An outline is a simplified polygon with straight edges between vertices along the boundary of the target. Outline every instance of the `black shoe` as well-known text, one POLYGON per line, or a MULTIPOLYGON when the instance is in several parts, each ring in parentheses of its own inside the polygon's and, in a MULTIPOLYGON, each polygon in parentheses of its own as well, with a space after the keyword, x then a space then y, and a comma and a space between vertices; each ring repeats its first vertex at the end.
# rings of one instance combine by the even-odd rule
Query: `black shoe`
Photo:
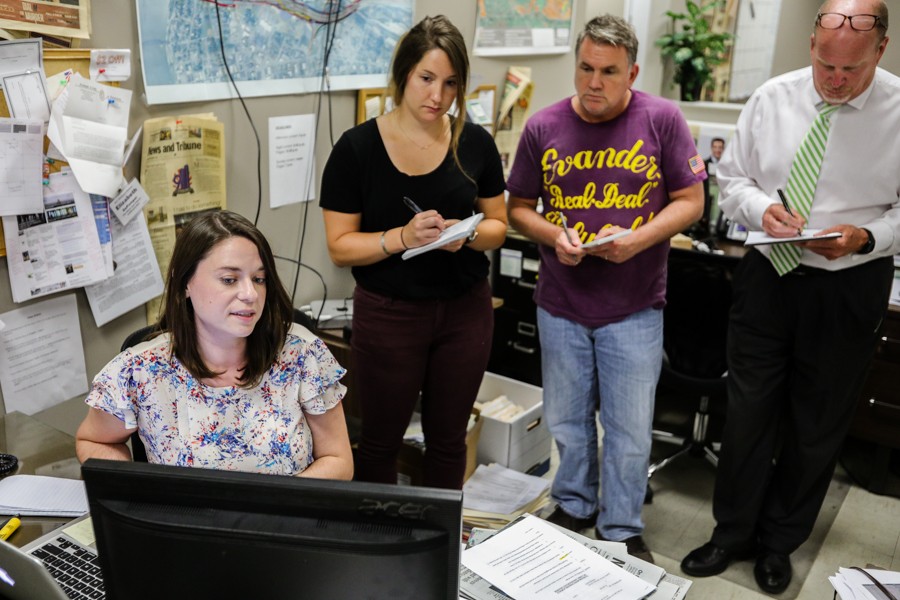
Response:
POLYGON ((728 566, 736 557, 732 551, 722 548, 712 542, 708 542, 702 546, 690 552, 681 562, 681 568, 684 573, 696 577, 705 577, 717 575, 725 571, 728 566))
POLYGON ((770 594, 781 594, 788 586, 792 577, 792 569, 789 555, 776 553, 765 549, 757 558, 754 570, 754 575, 757 583, 762 590, 770 594))
POLYGON ((580 518, 574 517, 565 512, 559 505, 555 509, 545 520, 559 526, 574 532, 579 532, 595 525, 597 516, 596 512, 591 516, 587 518, 580 518))
MULTIPOLYGON (((652 564, 655 564, 653 557, 641 535, 638 535, 619 541, 625 544, 629 555, 633 556, 652 564)), ((600 533, 599 529, 595 529, 596 540, 605 541, 613 541, 606 538, 600 533)))

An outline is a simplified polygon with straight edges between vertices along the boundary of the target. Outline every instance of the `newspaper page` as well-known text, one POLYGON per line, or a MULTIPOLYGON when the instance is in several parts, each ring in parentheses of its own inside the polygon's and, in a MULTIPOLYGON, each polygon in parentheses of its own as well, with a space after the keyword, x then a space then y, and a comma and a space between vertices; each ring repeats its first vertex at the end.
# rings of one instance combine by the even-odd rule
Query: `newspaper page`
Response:
POLYGON ((98 282, 108 277, 90 196, 79 188, 70 171, 51 174, 49 185, 45 187, 42 212, 30 214, 2 217, 8 253, 8 265, 13 301, 18 303, 33 298, 98 282))
MULTIPOLYGON (((226 208, 224 127, 212 114, 151 119, 144 123, 140 182, 150 200, 143 209, 160 272, 166 274, 177 233, 191 219, 199 213, 226 208)), ((147 304, 148 323, 158 320, 160 299, 156 299, 147 304)))
POLYGON ((55 36, 86 39, 90 37, 91 29, 90 0, 66 0, 62 3, 58 0, 0 0, 0 28, 27 31, 55 36))
POLYGON ((531 78, 531 68, 525 67, 510 66, 507 72, 503 89, 496 127, 495 140, 503 165, 504 175, 508 177, 515 155, 518 144, 527 116, 533 90, 533 84, 531 78))

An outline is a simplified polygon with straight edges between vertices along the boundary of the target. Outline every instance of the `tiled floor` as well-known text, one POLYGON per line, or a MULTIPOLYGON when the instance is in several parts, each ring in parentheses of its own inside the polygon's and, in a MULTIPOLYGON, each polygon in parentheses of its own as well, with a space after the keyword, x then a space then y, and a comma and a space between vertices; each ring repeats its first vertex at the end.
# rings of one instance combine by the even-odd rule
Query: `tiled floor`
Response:
MULTIPOLYGON (((777 598, 788 600, 831 600, 834 591, 828 580, 840 567, 874 565, 893 570, 900 570, 900 499, 873 494, 852 483, 840 468, 834 478, 815 529, 809 541, 791 556, 796 578, 787 590, 777 598)), ((653 477, 654 501, 643 509, 646 528, 644 537, 658 564, 670 572, 686 577, 679 568, 680 561, 687 552, 708 540, 714 524, 711 512, 711 502, 714 468, 702 459, 683 457, 660 471, 653 477)), ((752 573, 752 560, 734 563, 723 575, 709 578, 694 578, 687 600, 755 600, 769 597, 756 586, 752 573)), ((557 463, 554 446, 551 458, 551 477, 557 463)), ((669 453, 673 447, 662 444, 655 452, 669 453)))

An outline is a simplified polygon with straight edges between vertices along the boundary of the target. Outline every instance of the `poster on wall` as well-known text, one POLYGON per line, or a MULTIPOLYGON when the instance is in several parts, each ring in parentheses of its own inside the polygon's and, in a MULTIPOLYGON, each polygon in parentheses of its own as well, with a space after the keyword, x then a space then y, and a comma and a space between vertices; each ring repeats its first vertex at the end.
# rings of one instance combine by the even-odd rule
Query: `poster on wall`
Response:
POLYGON ((414 0, 350 0, 338 3, 322 0, 307 2, 261 2, 257 0, 230 0, 226 3, 194 0, 135 0, 144 85, 148 104, 203 101, 237 97, 225 67, 225 61, 242 97, 251 97, 315 92, 325 87, 322 78, 326 49, 328 53, 328 89, 339 90, 385 86, 393 50, 401 35, 412 26, 414 0))
POLYGON ((473 53, 478 56, 509 56, 547 54, 565 54, 571 49, 573 33, 573 0, 478 0, 477 7, 475 39, 473 53))

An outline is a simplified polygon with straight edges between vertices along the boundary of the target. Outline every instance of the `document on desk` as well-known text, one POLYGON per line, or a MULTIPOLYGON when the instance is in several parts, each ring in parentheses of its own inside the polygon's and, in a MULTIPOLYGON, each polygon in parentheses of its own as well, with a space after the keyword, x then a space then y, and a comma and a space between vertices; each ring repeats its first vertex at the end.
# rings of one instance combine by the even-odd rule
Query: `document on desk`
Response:
POLYGON ((0 514, 19 514, 25 516, 44 516, 77 517, 89 511, 84 482, 79 480, 31 475, 11 475, 0 480, 0 514))
POLYGON ((406 260, 458 240, 469 237, 484 217, 483 213, 477 213, 446 228, 434 242, 407 250, 402 254, 402 258, 406 260))
POLYGON ((749 231, 744 245, 748 246, 772 244, 810 241, 814 239, 828 239, 839 238, 842 234, 839 232, 834 232, 822 235, 819 235, 820 229, 807 229, 797 236, 785 237, 772 237, 762 231, 749 231))
POLYGON ((544 521, 532 515, 526 515, 510 526, 478 545, 463 551, 462 564, 516 600, 579 599, 602 600, 613 598, 617 600, 640 600, 655 591, 656 587, 617 567, 544 521))

